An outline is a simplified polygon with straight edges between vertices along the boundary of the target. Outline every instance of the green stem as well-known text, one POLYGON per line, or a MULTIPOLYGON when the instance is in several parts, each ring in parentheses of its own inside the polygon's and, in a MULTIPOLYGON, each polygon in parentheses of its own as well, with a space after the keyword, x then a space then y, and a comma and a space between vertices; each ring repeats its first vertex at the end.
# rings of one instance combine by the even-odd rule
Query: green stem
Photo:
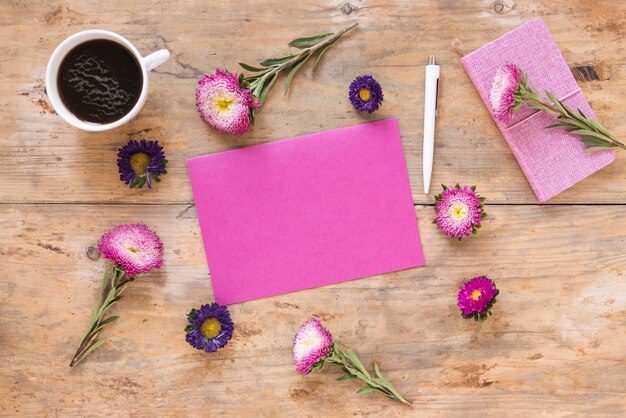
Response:
POLYGON ((118 266, 115 266, 110 270, 105 271, 103 281, 102 289, 98 305, 93 315, 87 331, 73 357, 69 367, 72 367, 84 359, 93 345, 97 342, 96 339, 102 329, 114 321, 110 321, 103 326, 103 322, 110 318, 105 318, 105 315, 111 305, 115 303, 117 299, 126 286, 131 280, 123 269, 118 266))
POLYGON ((346 374, 343 378, 356 378, 362 381, 367 385, 364 389, 375 390, 389 398, 407 405, 412 404, 404 398, 382 374, 379 369, 377 364, 375 364, 375 373, 368 372, 354 351, 350 350, 343 351, 333 345, 330 353, 324 361, 340 365, 346 374))
POLYGON ((303 59, 310 55, 334 42, 346 33, 352 30, 358 26, 358 22, 351 25, 329 36, 317 44, 313 46, 299 50, 293 57, 283 63, 272 66, 270 70, 262 74, 255 76, 249 77, 249 79, 255 78, 250 83, 250 91, 254 91, 260 82, 262 84, 273 75, 282 71, 282 70, 290 68, 298 63, 303 59))
MULTIPOLYGON (((574 125, 582 125, 584 129, 592 132, 600 136, 599 140, 605 143, 607 147, 617 147, 626 150, 626 145, 602 127, 598 128, 586 117, 577 118, 572 115, 573 110, 569 108, 555 99, 559 103, 554 103, 547 99, 542 97, 534 86, 521 85, 521 94, 522 100, 528 104, 532 108, 542 110, 557 115, 560 121, 572 121, 574 125)), ((596 121, 595 125, 598 125, 596 121)))

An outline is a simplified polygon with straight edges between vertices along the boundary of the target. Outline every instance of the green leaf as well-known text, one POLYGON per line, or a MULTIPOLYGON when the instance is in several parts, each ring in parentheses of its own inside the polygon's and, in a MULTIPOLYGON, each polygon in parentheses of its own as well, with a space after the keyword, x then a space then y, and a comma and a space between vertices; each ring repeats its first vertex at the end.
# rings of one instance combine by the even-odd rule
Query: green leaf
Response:
POLYGON ((606 136, 600 133, 584 129, 577 129, 570 132, 573 134, 579 135, 587 137, 594 137, 604 142, 608 142, 606 136))
POLYGON ((296 65, 293 67, 287 77, 285 84, 285 94, 287 94, 291 85, 292 81, 293 78, 298 71, 301 66, 309 59, 311 55, 309 54, 296 65))
POLYGON ((301 49, 311 47, 317 44, 324 39, 334 33, 328 33, 324 34, 311 37, 302 38, 298 38, 291 41, 288 45, 292 47, 300 48, 301 49))
POLYGON ((550 100, 562 113, 566 114, 568 113, 561 103, 553 94, 548 91, 545 91, 546 94, 550 100))
POLYGON ((374 390, 374 388, 369 386, 365 386, 361 388, 355 393, 359 394, 366 393, 374 390))
POLYGON ((286 57, 266 59, 259 64, 266 67, 270 67, 281 64, 287 61, 293 57, 294 56, 286 56, 286 57))
POLYGON ((329 48, 333 45, 335 41, 332 42, 321 50, 316 57, 313 64, 312 69, 312 73, 314 72, 320 61, 323 56, 329 48))
POLYGON ((111 316, 100 323, 100 324, 94 331, 94 333, 100 330, 106 326, 109 325, 119 318, 119 316, 111 316))
POLYGON ((346 374, 342 376, 341 376, 335 380, 339 381, 343 381, 356 378, 356 377, 350 374, 346 374))
POLYGON ((271 77, 271 78, 269 82, 263 89, 261 92, 259 99, 260 105, 261 103, 262 106, 266 99, 269 92, 278 78, 278 72, 271 77))
POLYGON ((267 70, 267 68, 262 68, 256 67, 243 63, 240 62, 239 65, 244 69, 248 71, 255 72, 261 72, 267 70))
POLYGON ((83 353, 79 358, 74 364, 75 365, 82 361, 83 360, 94 350, 104 343, 110 341, 107 339, 100 339, 91 344, 83 353))
POLYGON ((378 364, 376 363, 374 363, 374 369, 376 376, 382 379, 384 379, 381 372, 378 364))
POLYGON ((593 137, 584 136, 580 138, 581 142, 588 145, 607 145, 607 142, 593 137))
POLYGON ((140 181, 140 177, 135 177, 130 183, 130 188, 135 188, 139 182, 140 181))
POLYGON ((591 152, 605 150, 612 148, 614 148, 610 146, 591 146, 593 147, 586 148, 585 151, 587 152, 591 152))

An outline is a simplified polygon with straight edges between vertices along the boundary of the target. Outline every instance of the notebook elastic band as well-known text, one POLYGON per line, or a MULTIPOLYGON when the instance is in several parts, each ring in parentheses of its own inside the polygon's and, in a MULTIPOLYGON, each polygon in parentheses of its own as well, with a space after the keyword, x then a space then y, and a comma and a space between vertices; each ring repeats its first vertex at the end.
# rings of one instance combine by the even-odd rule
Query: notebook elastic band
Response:
MULTIPOLYGON (((502 129, 505 131, 511 130, 512 129, 532 118, 541 112, 541 110, 537 110, 537 111, 531 114, 523 119, 508 127, 502 129)), ((558 99, 559 101, 563 101, 571 97, 580 92, 581 92, 581 88, 579 87, 563 97, 558 99)))

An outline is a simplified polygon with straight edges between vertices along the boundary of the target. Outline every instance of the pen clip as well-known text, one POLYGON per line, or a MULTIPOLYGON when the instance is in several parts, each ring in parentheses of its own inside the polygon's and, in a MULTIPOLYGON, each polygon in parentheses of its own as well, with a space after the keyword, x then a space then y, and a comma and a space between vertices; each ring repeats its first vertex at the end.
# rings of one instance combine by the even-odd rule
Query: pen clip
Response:
POLYGON ((436 113, 438 109, 438 105, 439 87, 439 77, 437 78, 436 87, 435 110, 436 113))

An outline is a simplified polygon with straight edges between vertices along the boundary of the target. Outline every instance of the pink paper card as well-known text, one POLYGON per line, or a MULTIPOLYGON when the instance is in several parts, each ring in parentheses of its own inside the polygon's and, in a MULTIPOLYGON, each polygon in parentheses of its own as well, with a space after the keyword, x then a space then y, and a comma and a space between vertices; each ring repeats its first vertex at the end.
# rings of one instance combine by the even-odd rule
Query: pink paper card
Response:
POLYGON ((193 158, 187 162, 216 302, 230 304, 424 265, 424 259, 397 119, 389 119, 193 158))

